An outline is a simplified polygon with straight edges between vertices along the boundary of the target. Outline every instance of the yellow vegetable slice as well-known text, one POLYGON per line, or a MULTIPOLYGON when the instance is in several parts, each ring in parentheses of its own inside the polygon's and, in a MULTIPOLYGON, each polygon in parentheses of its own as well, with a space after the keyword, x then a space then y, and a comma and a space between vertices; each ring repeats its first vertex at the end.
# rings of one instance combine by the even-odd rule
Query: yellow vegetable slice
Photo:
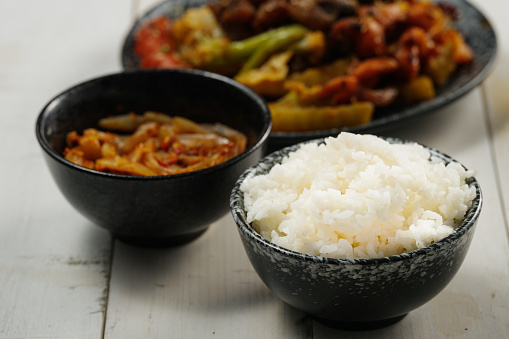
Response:
POLYGON ((309 68, 302 72, 293 74, 289 77, 288 81, 296 82, 300 82, 309 87, 317 85, 322 85, 334 78, 340 76, 347 74, 348 69, 352 63, 352 58, 343 58, 335 61, 330 64, 324 65, 319 67, 309 68))
POLYGON ((291 51, 286 51, 273 56, 264 64, 259 68, 248 70, 236 76, 235 80, 245 85, 253 90, 260 95, 272 98, 276 98, 284 95, 287 91, 284 86, 284 83, 288 75, 289 69, 287 65, 293 54, 291 51))
POLYGON ((454 47, 452 42, 448 42, 439 47, 439 53, 435 56, 431 57, 428 61, 427 65, 425 65, 424 73, 430 76, 433 80, 435 84, 439 86, 443 84, 456 69, 457 68, 457 64, 454 59, 454 47))
POLYGON ((272 131, 300 131, 323 130, 366 124, 371 120, 374 110, 374 104, 367 102, 358 102, 347 105, 331 106, 300 106, 292 92, 281 100, 274 102, 268 104, 272 116, 273 126, 272 131))
POLYGON ((344 58, 320 67, 310 68, 300 73, 295 73, 291 75, 285 83, 285 88, 289 91, 295 93, 299 102, 303 105, 323 104, 323 100, 320 96, 324 84, 337 77, 345 75, 349 66, 351 65, 351 58, 344 58))
POLYGON ((422 101, 431 99, 435 97, 435 90, 434 86, 433 81, 430 77, 425 75, 421 75, 408 83, 398 87, 399 94, 397 99, 398 103, 406 105, 422 101))

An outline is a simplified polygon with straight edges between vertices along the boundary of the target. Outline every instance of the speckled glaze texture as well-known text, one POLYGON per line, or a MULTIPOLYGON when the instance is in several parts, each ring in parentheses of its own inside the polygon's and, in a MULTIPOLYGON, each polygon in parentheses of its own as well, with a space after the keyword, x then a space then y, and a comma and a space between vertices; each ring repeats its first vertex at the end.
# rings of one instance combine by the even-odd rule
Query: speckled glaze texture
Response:
MULTIPOLYGON (((403 123, 407 123, 420 116, 433 112, 442 107, 451 103, 469 92, 482 82, 493 68, 498 49, 495 31, 488 19, 475 6, 464 0, 444 0, 439 2, 454 6, 458 9, 459 17, 454 24, 464 36, 466 41, 471 47, 475 55, 475 59, 467 65, 463 65, 456 70, 446 82, 436 89, 436 95, 434 99, 403 107, 392 107, 385 109, 377 109, 371 122, 364 125, 341 129, 356 133, 376 133, 403 123)), ((168 0, 162 2, 150 10, 141 18, 135 24, 128 33, 123 45, 121 58, 123 67, 128 70, 139 69, 139 59, 134 52, 134 35, 144 22, 152 18, 163 15, 173 18, 180 17, 186 9, 203 5, 212 0, 168 0)), ((316 139, 338 134, 341 130, 335 129, 334 130, 299 132, 272 132, 269 139, 269 150, 274 150, 308 140, 316 139)))
POLYGON ((205 72, 177 70, 153 70, 114 74, 94 79, 78 85, 62 93, 49 102, 39 115, 36 126, 36 135, 51 173, 57 185, 70 204, 95 224, 108 230, 118 238, 131 243, 148 246, 176 245, 190 241, 202 234, 209 226, 229 211, 229 196, 236 179, 250 166, 256 163, 263 155, 271 124, 270 114, 264 102, 253 92, 228 78, 205 72), (138 177, 102 173, 75 165, 65 160, 62 155, 65 145, 65 134, 73 130, 81 131, 86 128, 97 127, 98 119, 111 115, 125 114, 132 111, 141 114, 147 110, 159 111, 171 115, 179 115, 201 123, 222 123, 237 129, 248 136, 248 148, 244 153, 217 166, 189 173, 168 176, 138 177))
MULTIPOLYGON (((300 146, 295 145, 271 154, 249 169, 240 177, 231 194, 230 207, 245 249, 254 268, 265 284, 279 297, 287 303, 309 314, 326 325, 347 329, 360 330, 377 328, 394 323, 438 294, 452 279, 460 267, 471 243, 482 204, 482 193, 475 178, 469 179, 469 184, 476 188, 476 197, 461 226, 449 236, 428 247, 399 255, 374 259, 332 259, 301 254, 280 247, 264 239, 247 223, 240 183, 247 177, 267 173, 274 164, 281 162, 282 158, 300 146)), ((430 153, 446 162, 453 161, 449 156, 429 148, 430 153)), ((391 142, 408 142, 397 139, 386 138, 391 142)))

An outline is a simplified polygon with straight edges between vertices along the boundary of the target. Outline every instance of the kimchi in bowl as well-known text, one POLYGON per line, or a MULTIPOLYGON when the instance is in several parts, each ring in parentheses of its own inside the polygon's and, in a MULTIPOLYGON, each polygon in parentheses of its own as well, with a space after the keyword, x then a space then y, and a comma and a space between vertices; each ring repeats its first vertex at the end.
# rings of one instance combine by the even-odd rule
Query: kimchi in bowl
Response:
MULTIPOLYGON (((182 244, 193 240, 206 231, 210 225, 229 211, 229 195, 236 180, 242 172, 258 161, 265 152, 267 138, 271 128, 271 117, 265 102, 252 91, 230 79, 219 75, 195 70, 148 70, 107 75, 81 83, 59 94, 44 107, 36 122, 36 135, 49 169, 60 191, 75 209, 95 224, 110 231, 112 235, 125 242, 146 246, 165 246, 182 244), (107 166, 98 166, 100 159, 90 166, 91 155, 87 155, 87 142, 77 137, 83 133, 83 139, 90 130, 110 138, 112 132, 102 131, 98 121, 105 118, 113 119, 136 113, 141 115, 146 112, 178 117, 183 121, 206 126, 217 125, 234 130, 245 136, 246 143, 245 148, 241 153, 210 167, 196 167, 165 175, 157 174, 146 176, 136 172, 123 172, 107 166), (84 154, 81 164, 73 158, 84 154)), ((179 138, 168 137, 164 148, 181 152, 183 145, 173 142, 179 138)), ((134 159, 133 153, 122 155, 117 154, 105 162, 116 160, 115 166, 120 166, 125 159, 134 159)), ((101 139, 100 153, 108 153, 105 141, 101 139)), ((162 153, 161 148, 152 154, 163 165, 160 157, 162 153)), ((118 136, 125 146, 127 136, 118 136)), ((185 165, 172 164, 172 168, 185 165)), ((151 166, 142 164, 129 166, 151 166)), ((199 154, 190 158, 196 159, 199 154)))

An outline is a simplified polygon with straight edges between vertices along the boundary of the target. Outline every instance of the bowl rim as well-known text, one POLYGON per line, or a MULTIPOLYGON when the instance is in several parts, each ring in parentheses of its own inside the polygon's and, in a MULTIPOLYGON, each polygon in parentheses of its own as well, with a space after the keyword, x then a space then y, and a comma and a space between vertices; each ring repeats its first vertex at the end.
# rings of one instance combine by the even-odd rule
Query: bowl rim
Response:
MULTIPOLYGON (((399 262, 420 256, 427 255, 462 237, 466 232, 476 224, 481 212, 483 200, 482 192, 479 184, 477 180, 474 176, 467 178, 467 183, 471 186, 475 187, 476 193, 471 206, 467 212, 462 222, 451 234, 428 246, 411 251, 395 255, 378 258, 364 258, 342 259, 310 255, 290 250, 275 244, 264 238, 248 223, 240 211, 243 210, 243 194, 240 189, 240 185, 248 176, 252 176, 256 170, 263 166, 270 170, 271 168, 289 153, 298 149, 301 145, 311 143, 324 143, 325 140, 333 137, 325 137, 311 140, 292 145, 276 151, 265 157, 245 171, 239 178, 233 188, 230 200, 230 210, 237 227, 240 232, 260 245, 269 249, 281 255, 302 261, 309 262, 333 265, 356 265, 365 266, 399 262), (268 165, 263 165, 263 160, 277 155, 278 161, 272 162, 268 165)), ((424 147, 433 156, 439 158, 447 164, 453 162, 460 164, 463 168, 467 169, 464 165, 459 162, 448 155, 434 148, 412 141, 393 137, 389 137, 377 136, 392 143, 417 144, 424 147)))
POLYGON ((271 131, 272 123, 270 112, 266 103, 253 91, 247 87, 224 76, 210 72, 192 69, 144 69, 111 73, 95 77, 76 84, 60 92, 48 101, 37 116, 35 127, 35 132, 37 140, 42 149, 52 158, 61 164, 74 170, 81 171, 91 175, 120 180, 139 181, 151 181, 166 180, 176 178, 183 178, 198 174, 204 174, 221 170, 222 168, 230 166, 249 156, 259 148, 267 141, 271 131), (69 161, 51 147, 43 131, 43 126, 49 109, 58 104, 61 98, 71 92, 80 90, 102 80, 128 76, 135 76, 138 74, 161 74, 159 73, 177 74, 186 74, 197 77, 203 77, 227 84, 251 99, 261 109, 263 120, 263 126, 262 133, 259 134, 253 144, 249 146, 244 152, 226 161, 211 167, 189 172, 169 175, 149 176, 136 176, 116 174, 99 171, 80 166, 69 161))

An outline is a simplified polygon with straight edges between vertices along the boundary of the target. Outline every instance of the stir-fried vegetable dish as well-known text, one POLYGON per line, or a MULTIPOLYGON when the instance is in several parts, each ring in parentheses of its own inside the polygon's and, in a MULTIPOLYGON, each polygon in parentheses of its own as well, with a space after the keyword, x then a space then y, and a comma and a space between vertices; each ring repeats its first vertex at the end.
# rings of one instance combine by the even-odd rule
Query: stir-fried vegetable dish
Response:
POLYGON ((174 20, 164 17, 158 17, 144 24, 135 35, 135 52, 140 58, 140 68, 193 68, 211 71, 232 77, 267 99, 273 120, 273 131, 296 131, 330 129, 363 124, 371 121, 375 108, 408 105, 435 97, 435 89, 446 81, 459 65, 469 63, 474 57, 473 52, 453 23, 460 14, 455 7, 429 1, 411 0, 381 1, 341 0, 220 0, 186 10, 182 16, 174 20))
POLYGON ((81 136, 75 130, 67 134, 67 147, 64 152, 65 159, 81 166, 99 171, 117 174, 139 176, 149 176, 168 175, 189 172, 210 167, 221 163, 243 152, 247 146, 247 137, 242 133, 220 123, 210 124, 199 124, 188 119, 176 116, 172 117, 164 114, 153 112, 146 112, 142 115, 131 113, 126 115, 109 117, 99 121, 100 130, 92 128, 84 130, 81 136))

